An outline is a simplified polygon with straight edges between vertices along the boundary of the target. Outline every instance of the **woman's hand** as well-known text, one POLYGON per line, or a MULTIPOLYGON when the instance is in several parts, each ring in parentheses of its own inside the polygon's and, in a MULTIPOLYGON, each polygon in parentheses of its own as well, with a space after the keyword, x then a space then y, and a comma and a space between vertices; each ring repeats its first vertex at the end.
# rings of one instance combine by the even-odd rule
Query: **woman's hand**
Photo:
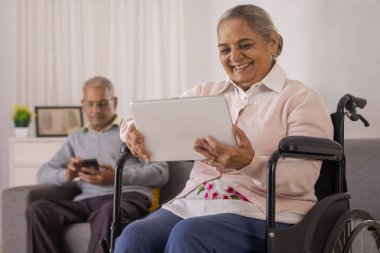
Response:
POLYGON ((148 162, 152 159, 144 144, 144 136, 136 129, 135 124, 132 124, 128 129, 125 142, 134 156, 136 156, 148 162))
POLYGON ((235 125, 234 125, 232 130, 238 141, 238 145, 233 147, 225 145, 217 141, 211 137, 207 137, 202 139, 197 139, 195 143, 194 150, 202 154, 206 158, 203 162, 213 167, 218 168, 221 172, 225 169, 240 169, 250 164, 255 154, 255 152, 249 140, 243 131, 235 125))

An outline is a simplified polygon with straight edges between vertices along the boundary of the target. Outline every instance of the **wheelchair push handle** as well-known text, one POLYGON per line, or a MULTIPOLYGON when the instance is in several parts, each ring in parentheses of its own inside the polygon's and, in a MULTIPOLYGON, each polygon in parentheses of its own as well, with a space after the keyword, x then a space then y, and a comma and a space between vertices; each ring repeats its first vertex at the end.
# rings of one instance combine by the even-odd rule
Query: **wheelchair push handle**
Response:
POLYGON ((367 102, 367 100, 363 98, 353 97, 353 100, 358 107, 362 109, 366 106, 367 102))
POLYGON ((356 110, 356 107, 358 107, 362 109, 366 106, 367 102, 367 100, 366 99, 353 96, 354 95, 347 94, 346 96, 350 97, 349 98, 349 100, 346 105, 346 109, 350 111, 352 110, 356 110))
POLYGON ((355 121, 359 120, 363 122, 363 123, 367 128, 369 126, 369 122, 360 114, 357 113, 356 108, 358 107, 362 109, 366 106, 367 102, 367 100, 363 98, 356 97, 350 94, 347 94, 341 98, 338 104, 337 112, 338 111, 342 111, 345 109, 348 111, 344 114, 346 114, 350 120, 355 121))

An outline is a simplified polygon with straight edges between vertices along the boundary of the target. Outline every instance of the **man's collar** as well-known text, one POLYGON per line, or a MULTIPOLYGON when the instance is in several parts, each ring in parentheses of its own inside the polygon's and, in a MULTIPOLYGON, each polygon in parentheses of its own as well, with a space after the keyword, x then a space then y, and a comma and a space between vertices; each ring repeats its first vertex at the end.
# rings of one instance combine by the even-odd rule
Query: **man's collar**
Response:
MULTIPOLYGON (((100 131, 98 132, 103 132, 108 130, 115 126, 120 127, 121 120, 120 119, 117 115, 115 115, 114 120, 108 125, 103 129, 100 131)), ((90 123, 86 123, 83 128, 84 131, 90 131, 88 130, 96 131, 91 127, 90 123)))
MULTIPOLYGON (((286 74, 277 61, 276 61, 272 68, 269 72, 261 81, 256 84, 251 86, 252 87, 257 85, 262 84, 271 89, 279 93, 282 90, 285 83, 286 78, 286 74)), ((227 90, 230 85, 234 85, 236 88, 237 86, 228 76, 227 78, 224 86, 218 93, 218 94, 222 94, 223 92, 227 90)))

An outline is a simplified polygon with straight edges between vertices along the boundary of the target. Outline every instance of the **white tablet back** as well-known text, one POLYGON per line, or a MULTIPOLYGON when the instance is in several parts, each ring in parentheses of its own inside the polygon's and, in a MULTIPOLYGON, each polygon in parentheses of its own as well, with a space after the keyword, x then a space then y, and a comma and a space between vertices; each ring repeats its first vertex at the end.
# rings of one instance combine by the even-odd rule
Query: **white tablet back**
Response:
POLYGON ((137 101, 131 103, 131 110, 136 127, 145 136, 145 144, 152 157, 152 161, 200 160, 205 159, 202 155, 193 150, 195 139, 210 136, 223 143, 232 146, 237 144, 236 139, 232 132, 232 122, 226 100, 223 96, 210 96, 208 97, 198 97, 167 99, 159 100, 137 101))

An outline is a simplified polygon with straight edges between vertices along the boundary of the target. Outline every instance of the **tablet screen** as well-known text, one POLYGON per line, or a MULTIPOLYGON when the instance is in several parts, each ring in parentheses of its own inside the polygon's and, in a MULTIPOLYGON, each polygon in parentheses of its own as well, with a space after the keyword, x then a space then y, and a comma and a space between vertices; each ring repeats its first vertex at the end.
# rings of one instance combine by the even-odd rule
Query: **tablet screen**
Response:
POLYGON ((208 96, 206 97, 195 97, 155 100, 137 101, 131 103, 131 110, 134 120, 137 129, 144 135, 146 147, 151 154, 153 161, 201 160, 205 158, 201 154, 194 151, 193 148, 196 139, 210 136, 222 143, 234 147, 237 143, 232 131, 232 122, 226 99, 222 96, 208 96))

